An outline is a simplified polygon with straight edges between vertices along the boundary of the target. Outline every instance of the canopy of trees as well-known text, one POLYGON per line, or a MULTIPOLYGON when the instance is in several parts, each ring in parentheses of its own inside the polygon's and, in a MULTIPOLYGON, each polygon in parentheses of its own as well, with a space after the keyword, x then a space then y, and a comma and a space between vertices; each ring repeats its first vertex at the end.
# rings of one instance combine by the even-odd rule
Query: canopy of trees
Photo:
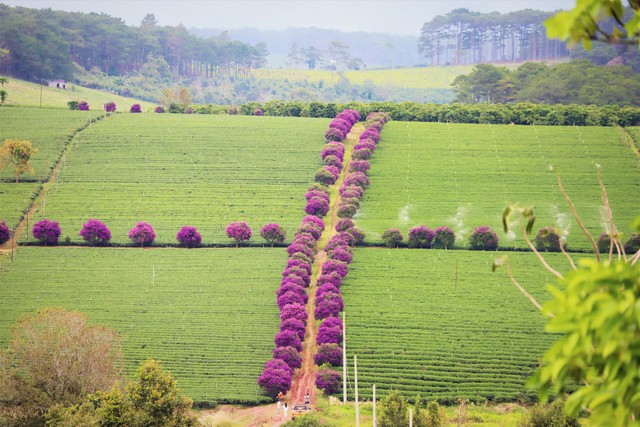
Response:
POLYGON ((521 62, 531 60, 545 60, 562 58, 569 55, 564 43, 547 38, 543 22, 552 15, 552 12, 544 12, 529 9, 503 14, 497 12, 485 13, 473 12, 466 9, 456 9, 444 16, 440 15, 423 25, 418 45, 419 51, 426 57, 428 65, 453 65, 492 62, 521 62))
POLYGON ((190 35, 184 26, 159 26, 152 14, 147 15, 138 27, 128 26, 120 19, 104 14, 71 13, 46 9, 32 9, 20 7, 11 7, 0 4, 0 48, 9 51, 0 61, 0 72, 31 81, 56 78, 72 79, 75 62, 86 70, 98 69, 108 75, 123 75, 144 70, 146 63, 162 61, 173 76, 178 77, 212 76, 218 73, 237 75, 252 67, 263 66, 267 52, 263 45, 254 47, 235 41, 230 41, 220 37, 200 38, 190 35))
POLYGON ((640 76, 634 73, 630 67, 622 66, 603 67, 594 65, 585 60, 578 60, 552 66, 536 63, 526 63, 515 70, 511 71, 504 67, 497 67, 490 64, 478 64, 470 74, 457 77, 453 84, 457 90, 457 100, 466 103, 502 103, 525 102, 553 104, 579 104, 636 106, 640 104, 640 76))

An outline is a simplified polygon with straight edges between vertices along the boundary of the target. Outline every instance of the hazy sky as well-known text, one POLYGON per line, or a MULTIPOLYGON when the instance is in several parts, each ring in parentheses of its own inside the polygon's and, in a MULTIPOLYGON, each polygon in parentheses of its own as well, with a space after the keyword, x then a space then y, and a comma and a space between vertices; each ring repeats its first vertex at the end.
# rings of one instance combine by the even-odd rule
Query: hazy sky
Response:
POLYGON ((246 27, 265 29, 284 29, 288 27, 307 27, 311 26, 349 31, 360 31, 419 35, 422 24, 437 15, 446 13, 456 8, 465 8, 481 12, 499 11, 504 12, 529 8, 543 10, 569 9, 575 5, 575 0, 326 0, 184 0, 180 1, 172 0, 0 0, 0 2, 14 6, 86 12, 102 12, 121 18, 131 25, 138 25, 146 13, 154 13, 160 25, 175 25, 181 23, 188 27, 231 29, 246 27))

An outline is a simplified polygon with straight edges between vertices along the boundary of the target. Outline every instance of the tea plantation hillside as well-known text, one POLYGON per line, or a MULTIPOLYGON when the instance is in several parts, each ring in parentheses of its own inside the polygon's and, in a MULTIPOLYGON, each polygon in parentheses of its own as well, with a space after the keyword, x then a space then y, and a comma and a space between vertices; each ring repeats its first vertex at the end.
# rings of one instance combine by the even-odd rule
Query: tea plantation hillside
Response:
POLYGON ((426 225, 434 229, 442 224, 451 227, 457 234, 456 246, 468 246, 467 240, 473 228, 483 225, 491 226, 499 234, 501 247, 525 247, 520 231, 507 235, 502 232, 502 212, 506 206, 516 203, 534 207, 537 218, 534 233, 543 226, 557 227, 565 234, 569 249, 591 249, 590 245, 574 221, 569 208, 558 188, 555 172, 559 173, 566 189, 590 232, 597 237, 604 230, 600 211, 601 203, 597 172, 598 164, 607 188, 614 216, 620 229, 628 234, 630 223, 640 209, 638 198, 628 196, 640 193, 639 159, 633 153, 620 130, 612 127, 561 127, 390 122, 385 129, 383 137, 372 163, 370 174, 372 184, 355 219, 358 226, 364 229, 370 242, 381 242, 380 235, 386 228, 397 227, 406 233, 409 228, 419 225, 426 225))
POLYGON ((77 130, 87 125, 90 119, 90 113, 77 111, 25 108, 0 108, 0 145, 7 139, 29 140, 37 151, 32 157, 30 163, 34 171, 34 175, 25 174, 20 177, 20 183, 15 184, 15 176, 12 168, 0 169, 0 220, 5 220, 12 229, 16 225, 24 212, 31 204, 33 195, 40 188, 40 183, 48 178, 52 171, 66 144, 77 130))
POLYGON ((49 217, 59 221, 64 236, 79 242, 78 232, 87 219, 96 218, 105 222, 112 232, 112 242, 128 243, 127 232, 138 221, 150 221, 157 233, 156 244, 176 243, 176 234, 183 225, 196 226, 203 236, 203 243, 228 243, 224 227, 233 220, 246 220, 253 228, 258 241, 260 228, 267 223, 278 222, 293 236, 304 206, 304 192, 314 173, 322 164, 318 155, 327 121, 323 119, 304 119, 269 117, 138 114, 122 114, 111 117, 79 134, 72 144, 56 185, 50 188, 46 202, 46 212, 39 211, 35 219, 49 217))
POLYGON ((132 374, 141 361, 150 358, 160 360, 178 380, 180 388, 197 402, 257 402, 265 400, 256 383, 264 362, 269 359, 273 345, 273 337, 278 329, 278 310, 274 302, 274 290, 278 283, 279 272, 287 257, 283 249, 242 248, 218 249, 174 249, 37 247, 20 249, 13 263, 0 263, 0 300, 4 302, 0 315, 0 347, 6 348, 10 326, 21 316, 47 306, 60 306, 85 313, 93 323, 110 325, 120 332, 125 353, 127 373, 132 374))

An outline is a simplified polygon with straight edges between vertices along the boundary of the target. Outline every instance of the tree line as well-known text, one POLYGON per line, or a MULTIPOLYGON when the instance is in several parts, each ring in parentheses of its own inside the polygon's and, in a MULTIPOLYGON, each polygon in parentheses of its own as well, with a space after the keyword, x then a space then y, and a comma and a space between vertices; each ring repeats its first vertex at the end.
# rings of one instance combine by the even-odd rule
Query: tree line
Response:
POLYGON ((0 60, 0 72, 31 81, 41 81, 45 79, 72 79, 74 72, 74 63, 86 70, 98 70, 108 75, 125 75, 142 71, 145 64, 152 63, 155 68, 167 68, 173 77, 211 77, 221 74, 232 76, 247 74, 251 68, 264 65, 267 52, 263 43, 253 46, 219 37, 199 38, 189 34, 184 26, 160 26, 152 13, 147 15, 138 26, 129 26, 121 19, 104 14, 55 11, 50 9, 32 9, 21 7, 11 7, 0 4, 0 51, 8 51, 0 60))
POLYGON ((515 62, 549 60, 567 57, 569 53, 564 42, 548 39, 543 22, 554 14, 551 12, 546 12, 529 9, 503 14, 498 12, 484 13, 474 12, 460 7, 445 15, 439 15, 423 25, 417 49, 426 57, 428 65, 455 65, 494 62, 515 62))

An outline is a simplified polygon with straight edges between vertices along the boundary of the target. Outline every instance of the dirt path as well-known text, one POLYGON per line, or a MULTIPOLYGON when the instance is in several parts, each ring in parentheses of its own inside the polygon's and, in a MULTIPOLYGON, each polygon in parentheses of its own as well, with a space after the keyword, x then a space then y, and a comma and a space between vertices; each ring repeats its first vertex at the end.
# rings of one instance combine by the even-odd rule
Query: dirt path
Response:
POLYGON ((328 258, 323 249, 331 237, 336 233, 335 226, 339 219, 337 212, 341 197, 338 190, 347 175, 353 148, 364 128, 362 124, 357 123, 343 142, 345 146, 345 154, 341 173, 337 181, 332 187, 330 209, 329 213, 325 219, 325 229, 318 243, 319 251, 314 260, 310 286, 307 291, 309 298, 307 305, 308 320, 302 352, 302 366, 294 375, 291 391, 287 395, 287 399, 290 404, 303 403, 305 394, 309 393, 312 405, 314 404, 316 391, 315 382, 315 375, 317 371, 313 358, 317 351, 316 339, 317 327, 317 322, 314 315, 316 297, 315 296, 317 279, 321 272, 322 266, 328 258))

